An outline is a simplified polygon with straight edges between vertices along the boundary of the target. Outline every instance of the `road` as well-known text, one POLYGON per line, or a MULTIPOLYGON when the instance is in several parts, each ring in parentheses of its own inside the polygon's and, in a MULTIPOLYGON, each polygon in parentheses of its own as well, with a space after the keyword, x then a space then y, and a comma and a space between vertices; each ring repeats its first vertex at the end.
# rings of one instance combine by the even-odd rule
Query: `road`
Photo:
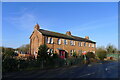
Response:
POLYGON ((28 79, 26 78, 30 79, 34 79, 37 78, 35 79, 44 78, 118 78, 118 76, 120 76, 118 73, 120 72, 120 69, 117 67, 120 67, 120 61, 118 65, 118 61, 113 61, 111 62, 101 62, 96 64, 92 64, 80 66, 77 65, 77 66, 68 67, 55 69, 45 70, 39 70, 29 71, 25 72, 25 71, 18 72, 14 72, 9 74, 5 74, 3 75, 3 79, 7 78, 11 79, 10 78, 18 79, 21 78, 25 79, 23 78, 28 79))

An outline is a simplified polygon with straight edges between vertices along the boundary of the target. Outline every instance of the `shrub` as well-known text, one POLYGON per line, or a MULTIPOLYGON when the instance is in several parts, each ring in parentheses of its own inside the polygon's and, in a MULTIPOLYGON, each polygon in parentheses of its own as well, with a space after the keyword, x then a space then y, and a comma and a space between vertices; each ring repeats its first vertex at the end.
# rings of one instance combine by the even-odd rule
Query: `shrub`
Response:
POLYGON ((97 57, 101 60, 105 60, 103 59, 107 57, 107 52, 104 47, 99 47, 101 48, 97 48, 96 53, 97 53, 97 57))
POLYGON ((116 48, 112 45, 110 44, 106 47, 107 53, 116 53, 117 52, 117 48, 116 48))
POLYGON ((76 52, 74 52, 73 55, 73 57, 76 57, 76 52))
POLYGON ((18 62, 18 66, 19 70, 22 70, 28 67, 29 62, 26 60, 20 60, 19 58, 18 62))
POLYGON ((100 60, 105 60, 103 59, 107 57, 107 53, 105 52, 100 52, 96 54, 98 55, 96 56, 98 56, 100 60))
POLYGON ((48 49, 47 45, 43 44, 45 45, 40 45, 38 52, 38 58, 40 58, 44 60, 48 59, 49 56, 47 52, 48 50, 48 49))
POLYGON ((7 72, 16 71, 18 70, 18 60, 11 58, 7 57, 9 58, 4 58, 6 59, 2 60, 2 68, 3 72, 7 72))
POLYGON ((92 52, 87 52, 86 56, 89 58, 94 58, 95 60, 95 54, 92 52))
POLYGON ((79 64, 82 62, 81 59, 82 58, 67 58, 66 61, 68 64, 68 65, 72 65, 79 64))

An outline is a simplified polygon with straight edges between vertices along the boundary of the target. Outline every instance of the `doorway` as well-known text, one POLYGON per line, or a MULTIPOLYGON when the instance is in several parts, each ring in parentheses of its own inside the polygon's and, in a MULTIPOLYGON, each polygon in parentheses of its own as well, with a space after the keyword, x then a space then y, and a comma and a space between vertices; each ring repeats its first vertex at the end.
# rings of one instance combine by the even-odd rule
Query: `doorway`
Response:
POLYGON ((60 58, 65 59, 63 58, 67 58, 67 52, 64 50, 59 50, 59 54, 60 58))

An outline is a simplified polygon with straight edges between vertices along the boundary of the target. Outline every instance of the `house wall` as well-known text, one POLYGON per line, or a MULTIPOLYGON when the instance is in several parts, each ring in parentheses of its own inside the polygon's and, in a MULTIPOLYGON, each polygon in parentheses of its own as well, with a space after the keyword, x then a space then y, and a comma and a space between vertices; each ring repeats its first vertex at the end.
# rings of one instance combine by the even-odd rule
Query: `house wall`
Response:
POLYGON ((44 37, 39 31, 35 30, 34 30, 30 38, 30 53, 33 54, 36 52, 38 52, 38 47, 44 43, 44 37))
MULTIPOLYGON (((81 41, 75 41, 75 45, 71 46, 70 43, 71 40, 67 39, 65 40, 67 40, 67 44, 65 46, 64 41, 64 39, 60 38, 61 40, 61 44, 56 43, 58 42, 58 38, 54 37, 52 37, 53 39, 54 45, 53 43, 51 44, 46 42, 46 37, 51 38, 48 36, 41 35, 43 34, 38 31, 40 27, 37 23, 37 25, 35 27, 33 32, 31 36, 30 37, 30 53, 33 54, 38 53, 38 50, 39 46, 45 43, 48 47, 49 49, 53 49, 53 51, 59 53, 59 50, 56 48, 60 48, 66 51, 67 53, 68 51, 68 56, 70 56, 70 52, 71 50, 75 50, 75 51, 77 54, 78 56, 78 51, 80 50, 88 52, 89 51, 90 52, 94 52, 95 53, 96 48, 96 44, 94 43, 90 43, 91 44, 89 48, 88 44, 89 44, 87 41, 86 44, 88 46, 84 46, 84 42, 82 42, 82 46, 79 46, 78 43, 79 42, 81 41), (92 44, 94 44, 94 47, 92 47, 92 44)), ((65 34, 68 34, 70 36, 71 35, 70 31, 65 34)), ((87 35, 85 38, 89 39, 89 38, 87 35)))
MULTIPOLYGON (((49 48, 54 50, 55 53, 55 50, 58 54, 59 52, 57 48, 60 48, 66 50, 67 53, 68 51, 68 56, 70 56, 70 50, 75 50, 75 51, 77 54, 78 56, 78 51, 80 50, 88 52, 88 51, 93 52, 94 51, 95 53, 96 45, 97 44, 94 44, 95 46, 93 49, 92 45, 94 43, 90 43, 91 44, 89 48, 88 44, 90 44, 87 42, 86 41, 86 46, 84 46, 84 42, 80 42, 82 43, 82 46, 79 46, 78 43, 79 42, 81 41, 75 41, 75 45, 71 46, 70 43, 71 40, 65 39, 67 40, 67 44, 65 46, 64 41, 64 39, 60 38, 61 40, 61 44, 56 43, 58 42, 58 38, 52 37, 53 39, 54 44, 50 44, 44 41, 47 41, 44 39, 48 36, 43 36, 40 32, 36 31, 33 32, 35 33, 33 33, 31 38, 30 39, 31 44, 30 42, 31 50, 30 52, 33 54, 35 53, 33 52, 38 52, 38 47, 43 44, 45 43, 48 47, 49 48)), ((48 38, 50 38, 49 36, 48 38)))
MULTIPOLYGON (((90 45, 90 46, 89 48, 88 43, 87 41, 86 44, 87 46, 84 46, 84 42, 82 42, 82 46, 79 46, 78 43, 79 42, 81 41, 75 41, 75 45, 71 46, 70 43, 71 40, 66 39, 68 44, 65 45, 64 43, 64 39, 60 38, 61 40, 61 44, 58 44, 57 42, 58 38, 52 37, 53 39, 54 44, 52 44, 46 43, 46 44, 49 48, 54 50, 55 53, 55 50, 58 54, 59 52, 57 48, 60 48, 67 51, 68 52, 68 56, 70 56, 70 50, 75 50, 75 51, 77 54, 78 56, 78 51, 80 50, 88 52, 90 51, 91 52, 95 52, 96 46, 96 44, 93 45, 95 45, 93 49, 92 45, 90 45)), ((94 44, 92 43, 91 43, 90 44, 94 44)))

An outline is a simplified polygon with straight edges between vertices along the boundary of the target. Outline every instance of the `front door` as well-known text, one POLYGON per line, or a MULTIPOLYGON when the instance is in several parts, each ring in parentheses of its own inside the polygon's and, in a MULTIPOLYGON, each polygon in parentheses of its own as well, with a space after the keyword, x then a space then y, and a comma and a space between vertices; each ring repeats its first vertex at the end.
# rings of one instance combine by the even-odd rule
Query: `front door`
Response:
POLYGON ((60 58, 64 59, 65 57, 65 51, 61 50, 59 51, 60 57, 60 58))

